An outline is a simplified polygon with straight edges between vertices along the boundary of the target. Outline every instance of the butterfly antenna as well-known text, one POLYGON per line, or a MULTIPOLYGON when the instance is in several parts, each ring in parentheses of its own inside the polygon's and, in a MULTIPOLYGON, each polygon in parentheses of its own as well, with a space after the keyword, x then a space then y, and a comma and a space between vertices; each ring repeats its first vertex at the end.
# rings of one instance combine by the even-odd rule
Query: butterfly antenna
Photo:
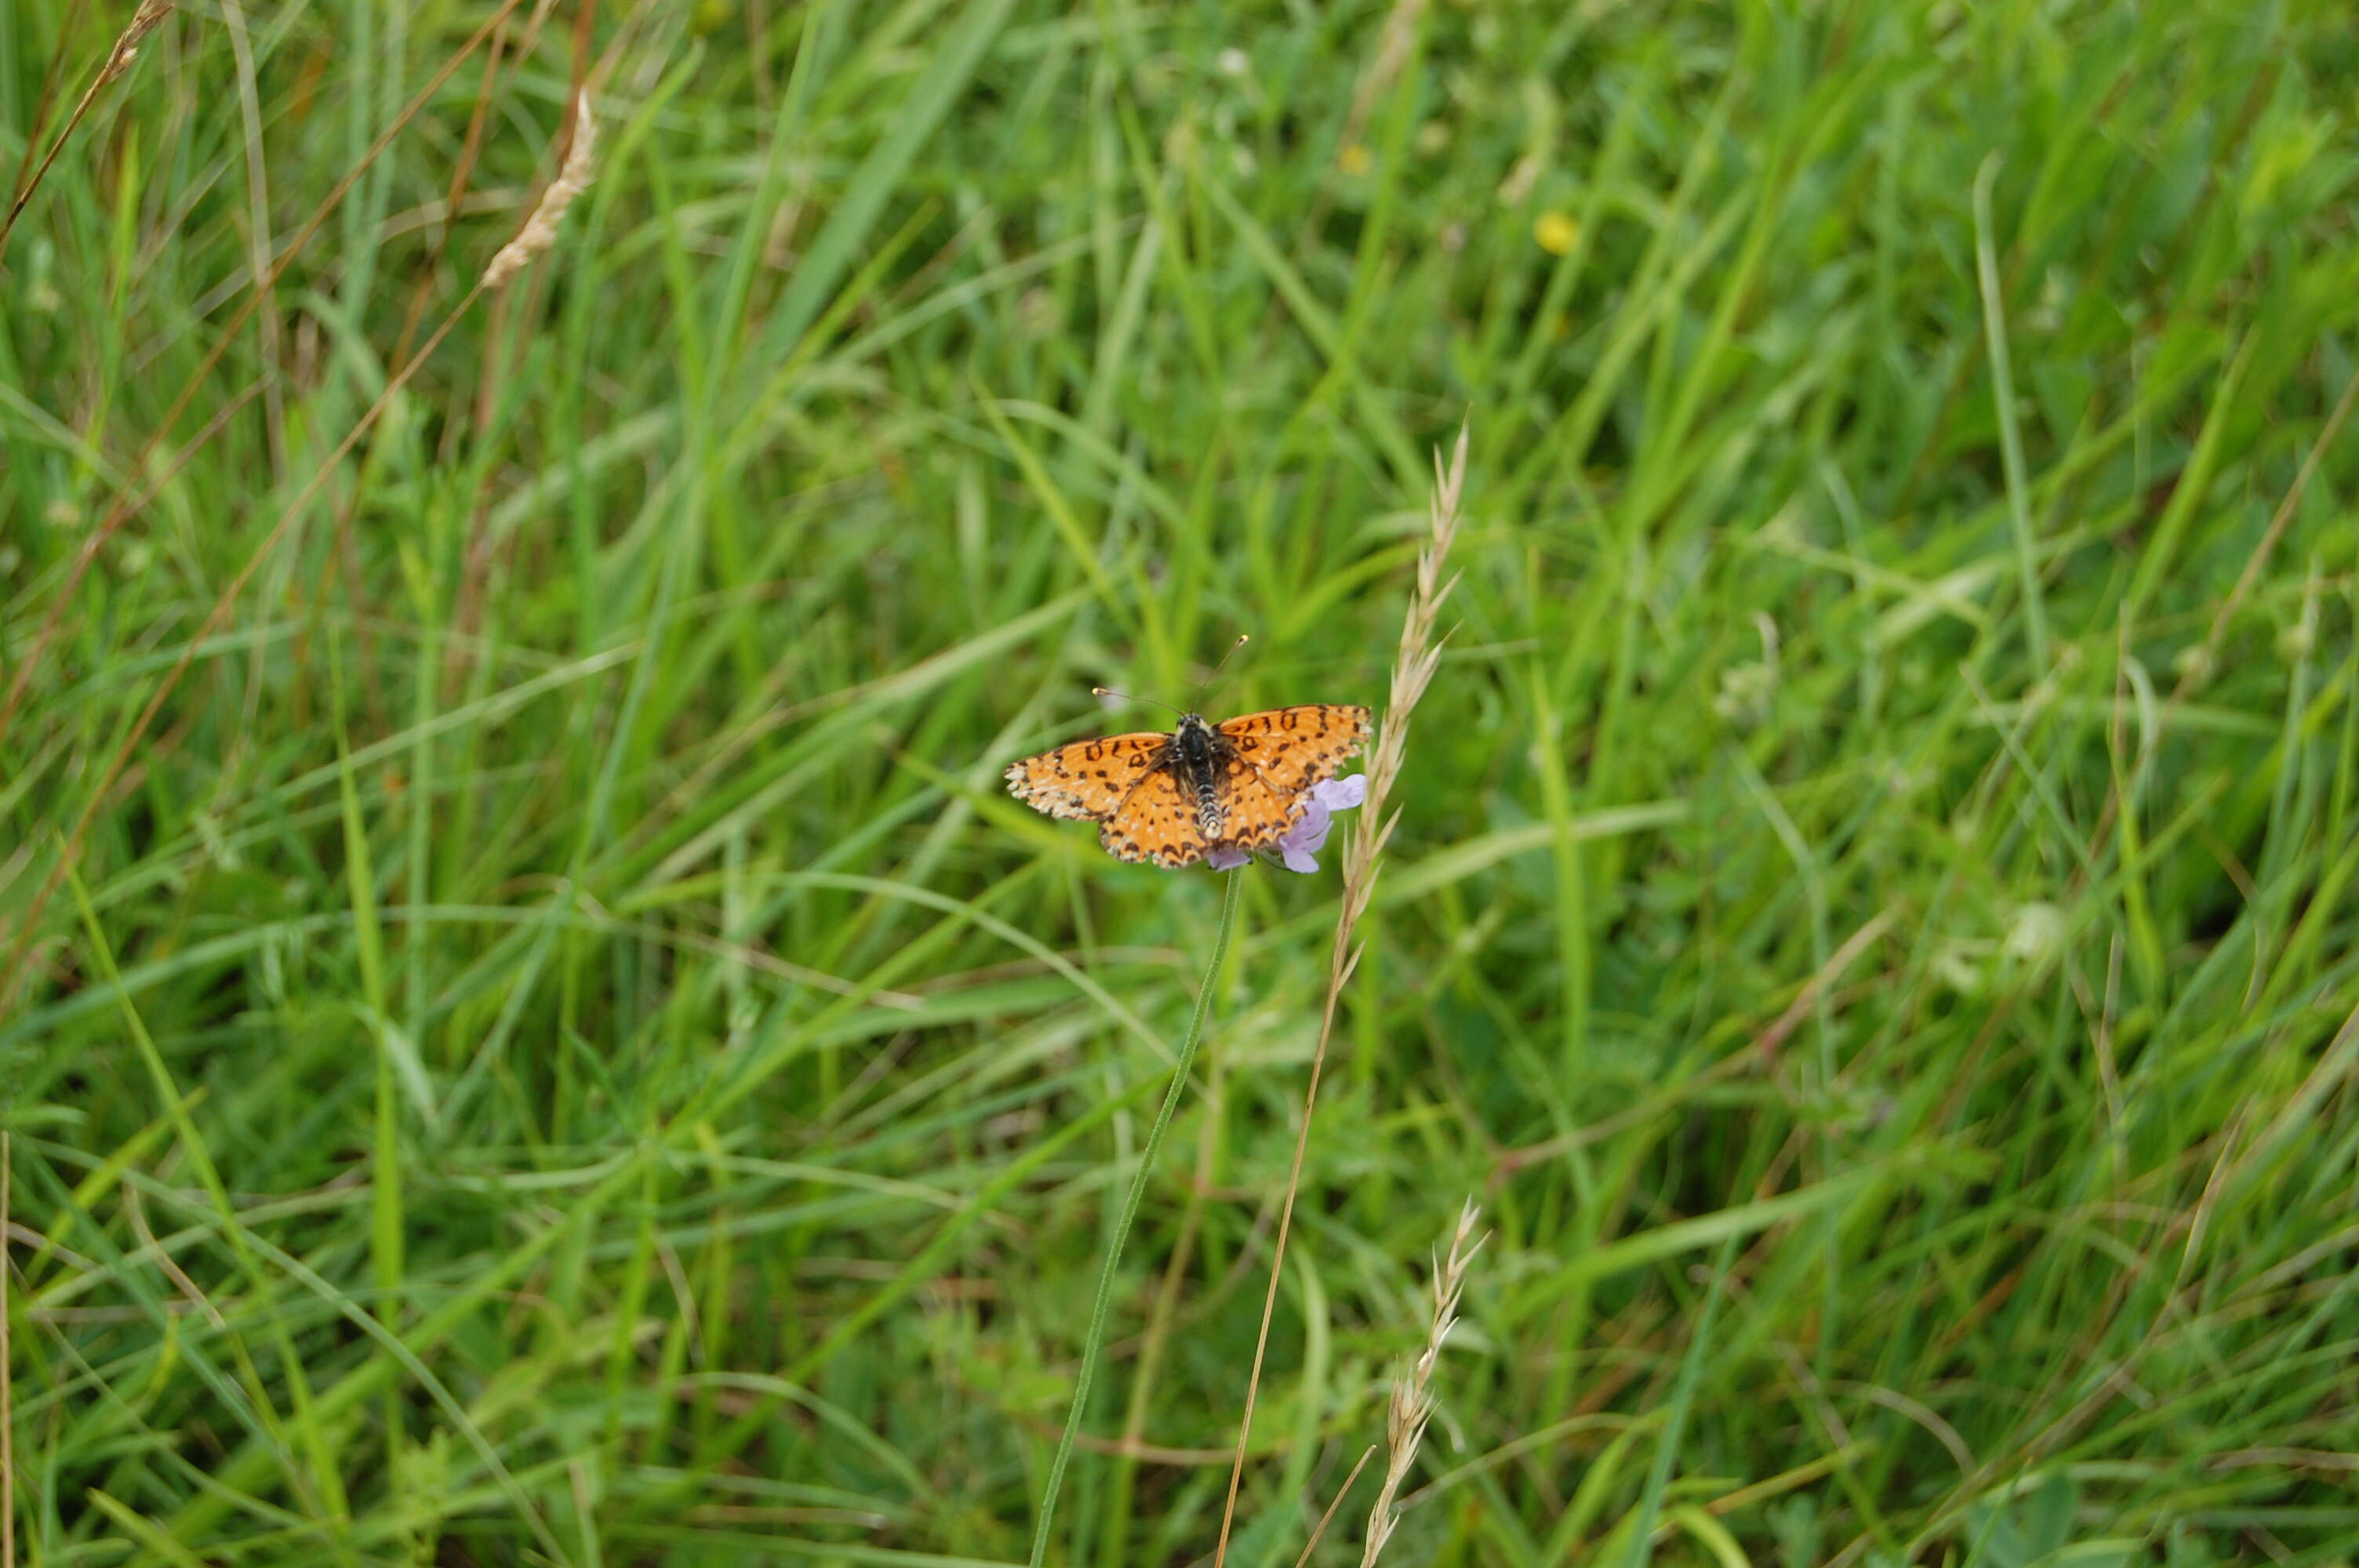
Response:
POLYGON ((1213 670, 1201 686, 1191 700, 1191 708, 1201 711, 1201 698, 1218 676, 1234 653, 1249 640, 1249 634, 1241 633, 1216 665, 1213 670))
POLYGON ((1141 702, 1178 713, 1182 711, 1153 699, 1138 698, 1114 689, 1102 687, 1092 687, 1093 696, 1119 697, 1125 701, 1141 702))

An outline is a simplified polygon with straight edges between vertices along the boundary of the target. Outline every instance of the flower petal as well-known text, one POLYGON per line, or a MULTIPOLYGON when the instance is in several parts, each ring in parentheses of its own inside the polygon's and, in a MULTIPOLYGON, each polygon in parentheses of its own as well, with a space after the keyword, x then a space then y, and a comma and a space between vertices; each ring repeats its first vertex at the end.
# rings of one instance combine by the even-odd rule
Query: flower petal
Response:
POLYGON ((1314 802, 1332 810, 1348 809, 1364 805, 1366 796, 1367 782, 1365 774, 1355 774, 1344 778, 1324 781, 1313 786, 1310 793, 1314 802))
POLYGON ((1250 862, 1251 857, 1249 853, 1239 849, 1216 848, 1209 850, 1205 858, 1207 866, 1218 872, 1242 868, 1250 862))
POLYGON ((1285 864, 1297 872, 1306 873, 1317 871, 1317 862, 1311 856, 1324 845, 1332 826, 1332 813, 1313 798, 1306 804, 1302 816, 1280 839, 1277 847, 1285 864))

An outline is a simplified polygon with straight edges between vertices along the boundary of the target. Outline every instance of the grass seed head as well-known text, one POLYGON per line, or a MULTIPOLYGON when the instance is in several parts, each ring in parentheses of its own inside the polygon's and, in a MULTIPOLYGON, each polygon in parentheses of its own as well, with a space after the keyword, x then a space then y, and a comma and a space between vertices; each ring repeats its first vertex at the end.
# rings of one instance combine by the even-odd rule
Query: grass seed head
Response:
POLYGON ((591 184, 594 170, 595 124, 586 92, 576 97, 573 140, 558 175, 543 193, 529 218, 515 238, 496 253, 483 273, 482 287, 487 289, 499 288, 513 279, 529 262, 553 245, 566 211, 591 184))
POLYGON ((1435 1404, 1434 1384, 1441 1349, 1457 1318, 1457 1311, 1473 1258, 1484 1239, 1475 1232, 1481 1209, 1471 1198, 1462 1206, 1444 1258, 1435 1265, 1430 1282, 1432 1305, 1425 1344, 1406 1375, 1395 1382, 1388 1405, 1386 1435, 1388 1458, 1384 1484, 1370 1512, 1361 1568, 1372 1568, 1398 1522, 1397 1495, 1411 1468, 1435 1404))

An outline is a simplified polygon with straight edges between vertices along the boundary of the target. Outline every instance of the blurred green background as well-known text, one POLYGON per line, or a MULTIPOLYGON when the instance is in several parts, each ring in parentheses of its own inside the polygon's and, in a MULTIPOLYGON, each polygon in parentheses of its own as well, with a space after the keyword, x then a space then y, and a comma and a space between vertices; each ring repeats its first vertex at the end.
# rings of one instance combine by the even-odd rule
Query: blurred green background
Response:
MULTIPOLYGON (((1403 810, 1322 1090, 1228 1562, 1293 1563, 1423 1338, 1430 1257, 1469 1195, 1487 1226, 1390 1563, 2348 1563, 2359 1543, 2355 642, 2359 35, 2347 5, 894 2, 514 5, 211 0, 169 13, 106 81, 124 0, 0 9, 0 165, 29 196, 0 256, 0 1112, 8 1133, 14 1552, 22 1564, 948 1564, 1025 1560, 1118 1206, 1212 948, 1220 879, 1125 866, 1000 793, 1012 757, 1156 714, 1092 702, 1093 682, 1180 702, 1239 630, 1255 635, 1206 706, 1381 700, 1431 488, 1431 450, 1472 421, 1452 641, 1410 741, 1403 810), (595 175, 547 253, 502 290, 473 286, 556 173, 587 80, 595 175)), ((1109 1342, 1046 1557, 1100 1565, 1202 1562, 1216 1535, 1335 918, 1334 864, 1312 877, 1252 868, 1201 1057, 1115 1277, 1109 1342)), ((1361 1475, 1313 1560, 1355 1562, 1375 1476, 1361 1475)))

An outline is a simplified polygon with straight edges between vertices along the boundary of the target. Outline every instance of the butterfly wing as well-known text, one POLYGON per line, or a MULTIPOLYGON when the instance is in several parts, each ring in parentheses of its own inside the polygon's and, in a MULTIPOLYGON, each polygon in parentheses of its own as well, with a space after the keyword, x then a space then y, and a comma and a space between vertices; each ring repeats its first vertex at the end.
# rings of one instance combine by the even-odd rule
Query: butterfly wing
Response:
POLYGON ((1105 821, 1142 780, 1156 770, 1171 737, 1158 732, 1140 732, 1077 742, 1018 761, 1008 767, 1003 775, 1010 794, 1048 816, 1060 818, 1105 821))
POLYGON ((1197 801, 1184 786, 1180 769, 1156 765, 1145 773, 1114 810, 1104 817, 1099 833, 1102 846, 1117 859, 1131 862, 1149 861, 1168 869, 1179 869, 1200 860, 1212 848, 1198 821, 1197 801))
POLYGON ((1369 708, 1355 705, 1310 704, 1294 706, 1243 715, 1215 727, 1272 792, 1288 803, 1313 784, 1332 777, 1342 765, 1360 751, 1371 729, 1369 708))
POLYGON ((1210 848, 1251 852, 1270 848, 1279 840, 1301 814, 1304 798, 1298 793, 1278 793, 1256 763, 1248 761, 1241 747, 1221 747, 1216 750, 1216 796, 1220 816, 1210 848))

